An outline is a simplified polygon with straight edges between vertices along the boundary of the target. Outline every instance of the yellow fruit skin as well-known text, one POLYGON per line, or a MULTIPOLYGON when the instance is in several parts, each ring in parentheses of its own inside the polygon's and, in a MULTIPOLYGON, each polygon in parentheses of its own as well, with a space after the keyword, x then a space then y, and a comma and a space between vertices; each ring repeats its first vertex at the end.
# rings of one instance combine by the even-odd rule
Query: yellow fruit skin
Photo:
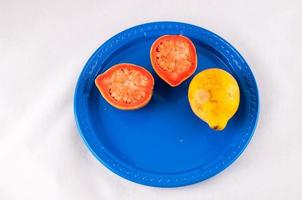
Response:
POLYGON ((197 74, 192 80, 189 86, 188 95, 189 102, 194 114, 207 123, 212 129, 217 130, 223 130, 226 126, 229 119, 235 114, 238 109, 240 101, 240 94, 239 87, 236 81, 232 75, 225 71, 221 69, 215 68, 211 68, 203 71, 197 74))

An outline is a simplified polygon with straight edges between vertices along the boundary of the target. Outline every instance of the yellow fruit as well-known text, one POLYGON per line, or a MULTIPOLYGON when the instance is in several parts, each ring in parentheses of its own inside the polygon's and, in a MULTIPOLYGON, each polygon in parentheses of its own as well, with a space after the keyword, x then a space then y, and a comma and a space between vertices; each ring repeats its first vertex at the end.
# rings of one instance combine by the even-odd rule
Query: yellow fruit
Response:
POLYGON ((212 129, 217 130, 223 130, 225 127, 228 121, 236 112, 238 108, 240 100, 240 94, 239 87, 235 79, 232 75, 225 71, 221 69, 215 68, 210 68, 212 69, 207 69, 197 74, 192 80, 189 86, 188 95, 189 101, 191 108, 196 115, 201 119, 207 123, 212 129))

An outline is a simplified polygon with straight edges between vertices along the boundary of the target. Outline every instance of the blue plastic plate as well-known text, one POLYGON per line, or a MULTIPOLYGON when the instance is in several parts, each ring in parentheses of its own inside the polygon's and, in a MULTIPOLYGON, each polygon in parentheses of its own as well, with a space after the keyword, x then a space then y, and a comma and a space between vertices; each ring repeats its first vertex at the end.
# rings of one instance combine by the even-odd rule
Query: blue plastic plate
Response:
POLYGON ((113 172, 126 179, 145 185, 161 187, 174 187, 188 185, 204 180, 217 174, 230 165, 243 151, 251 139, 257 122, 259 102, 256 82, 248 65, 242 57, 232 46, 219 36, 205 29, 189 24, 174 22, 154 22, 133 27, 114 36, 103 44, 91 57, 85 66, 78 80, 74 98, 74 110, 77 124, 81 135, 86 144, 95 157, 113 172), (194 115, 190 108, 187 97, 188 86, 192 77, 176 88, 170 87, 157 76, 152 68, 149 57, 150 46, 158 37, 165 34, 181 34, 190 38, 196 46, 198 57, 198 64, 197 73, 207 68, 216 67, 226 70, 235 77, 240 87, 241 100, 239 109, 223 131, 212 131, 207 124, 194 115), (116 109, 108 104, 102 97, 94 84, 95 77, 115 64, 124 62, 137 64, 143 66, 151 72, 155 79, 154 94, 149 104, 141 109, 133 111, 124 111, 116 109))

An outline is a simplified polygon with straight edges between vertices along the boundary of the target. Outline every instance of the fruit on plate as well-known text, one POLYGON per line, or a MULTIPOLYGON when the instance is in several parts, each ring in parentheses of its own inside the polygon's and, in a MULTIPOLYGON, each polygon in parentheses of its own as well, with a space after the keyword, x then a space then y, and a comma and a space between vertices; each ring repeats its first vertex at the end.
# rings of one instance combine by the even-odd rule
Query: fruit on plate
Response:
POLYGON ((210 68, 212 69, 207 69, 197 74, 192 80, 189 86, 188 95, 189 102, 192 110, 197 116, 208 124, 212 129, 217 130, 223 130, 226 126, 228 121, 236 112, 238 108, 240 100, 240 94, 239 87, 235 79, 232 75, 225 71, 221 69, 215 68, 210 68))
POLYGON ((153 92, 154 83, 154 79, 151 73, 144 68, 140 66, 132 64, 126 63, 122 63, 113 66, 103 73, 98 76, 95 80, 95 84, 102 95, 108 103, 117 108, 123 110, 131 110, 138 109, 146 105, 151 99, 153 92))
POLYGON ((152 44, 150 52, 150 57, 153 68, 160 78, 162 79, 171 86, 175 87, 179 85, 184 81, 190 77, 195 71, 197 67, 197 56, 195 47, 192 41, 188 38, 184 36, 180 35, 165 35, 160 37, 152 44))

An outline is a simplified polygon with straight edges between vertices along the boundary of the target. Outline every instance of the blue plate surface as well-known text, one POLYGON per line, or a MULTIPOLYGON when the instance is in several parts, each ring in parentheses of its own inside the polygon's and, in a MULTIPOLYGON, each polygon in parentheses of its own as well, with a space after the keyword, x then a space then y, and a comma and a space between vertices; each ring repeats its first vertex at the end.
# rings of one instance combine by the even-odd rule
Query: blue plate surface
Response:
POLYGON ((140 184, 161 187, 174 187, 192 184, 206 179, 220 172, 230 165, 242 152, 250 141, 257 123, 259 103, 257 85, 249 66, 239 53, 228 43, 220 37, 209 31, 193 25, 175 22, 154 22, 133 27, 114 36, 103 44, 91 57, 85 66, 78 80, 74 98, 74 111, 79 131, 84 141, 96 158, 112 171, 122 177, 140 184), (207 68, 216 67, 221 68, 229 72, 237 79, 241 92, 241 100, 239 109, 235 115, 229 122, 225 130, 219 132, 211 130, 208 125, 194 115, 190 108, 187 97, 188 86, 193 76, 178 87, 172 88, 165 83, 155 74, 150 62, 149 53, 152 43, 160 36, 165 34, 181 34, 190 38, 196 46, 198 57, 198 67, 195 74, 207 68), (141 65, 150 71, 155 79, 154 94, 149 104, 141 109, 133 111, 123 111, 110 106, 101 96, 94 84, 95 77, 115 64, 127 62, 141 65))

